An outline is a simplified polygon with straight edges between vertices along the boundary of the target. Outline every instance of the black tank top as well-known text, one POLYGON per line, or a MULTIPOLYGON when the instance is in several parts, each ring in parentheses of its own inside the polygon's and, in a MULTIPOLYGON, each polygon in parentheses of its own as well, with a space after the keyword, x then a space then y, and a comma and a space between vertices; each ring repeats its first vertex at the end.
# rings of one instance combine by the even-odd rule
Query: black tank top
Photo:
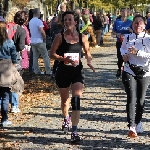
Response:
POLYGON ((63 57, 64 57, 64 53, 79 53, 79 57, 81 58, 82 46, 82 34, 79 34, 79 42, 75 43, 76 44, 67 43, 64 37, 64 33, 62 32, 61 31, 62 38, 62 42, 60 46, 59 45, 59 49, 58 52, 59 50, 59 55, 63 57))

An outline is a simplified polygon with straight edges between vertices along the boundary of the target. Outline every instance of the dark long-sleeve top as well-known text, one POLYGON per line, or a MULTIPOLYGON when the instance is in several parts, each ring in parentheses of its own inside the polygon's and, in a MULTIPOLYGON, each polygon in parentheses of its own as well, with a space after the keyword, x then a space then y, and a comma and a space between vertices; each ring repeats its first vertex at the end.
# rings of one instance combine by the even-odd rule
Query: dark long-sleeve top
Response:
POLYGON ((1 47, 0 45, 0 59, 8 59, 12 60, 12 63, 15 64, 17 63, 17 57, 16 48, 14 44, 13 40, 8 39, 8 40, 5 41, 1 47))
POLYGON ((26 32, 23 26, 18 26, 15 34, 13 39, 16 46, 16 48, 17 52, 21 51, 25 48, 25 44, 26 32))
POLYGON ((103 27, 103 20, 101 19, 97 19, 97 17, 94 21, 93 26, 94 24, 94 30, 101 30, 103 27))

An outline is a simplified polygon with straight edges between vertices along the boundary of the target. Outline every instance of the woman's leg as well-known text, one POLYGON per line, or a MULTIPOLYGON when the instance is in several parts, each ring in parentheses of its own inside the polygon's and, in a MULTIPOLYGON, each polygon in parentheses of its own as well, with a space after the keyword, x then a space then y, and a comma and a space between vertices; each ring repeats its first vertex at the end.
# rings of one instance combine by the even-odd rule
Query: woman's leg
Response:
POLYGON ((127 125, 130 127, 135 127, 135 108, 137 97, 136 98, 137 90, 137 84, 135 78, 131 75, 125 72, 123 72, 122 77, 122 81, 124 85, 126 94, 127 94, 127 103, 126 107, 127 115, 127 120, 129 124, 127 125))
POLYGON ((80 138, 78 134, 77 133, 77 126, 79 122, 80 114, 80 98, 82 94, 83 90, 83 84, 81 82, 77 82, 73 84, 72 85, 72 96, 71 100, 72 110, 72 118, 71 116, 72 124, 72 130, 71 137, 71 141, 74 142, 80 141, 80 138))
POLYGON ((84 85, 82 83, 79 82, 75 83, 74 83, 71 88, 72 88, 72 107, 73 108, 75 104, 77 106, 76 110, 73 110, 72 108, 72 116, 71 118, 72 122, 72 126, 77 126, 79 122, 80 114, 80 98, 82 94, 84 85))
POLYGON ((12 113, 16 113, 20 112, 19 105, 19 97, 18 93, 12 92, 10 92, 11 106, 11 111, 12 113))
POLYGON ((136 124, 140 123, 140 122, 142 118, 143 111, 145 103, 144 100, 145 102, 145 98, 146 92, 148 88, 150 81, 150 77, 148 76, 149 77, 144 77, 141 79, 137 79, 137 100, 136 111, 136 115, 135 122, 136 124))
POLYGON ((61 99, 61 106, 62 112, 64 119, 62 126, 62 132, 63 130, 65 134, 66 133, 69 131, 70 127, 70 116, 68 112, 69 110, 69 105, 70 101, 69 94, 69 87, 67 88, 59 88, 59 91, 61 99))
POLYGON ((0 97, 2 101, 1 104, 1 117, 2 115, 1 122, 2 126, 12 125, 11 124, 13 123, 10 121, 8 121, 8 113, 9 103, 9 99, 10 89, 6 87, 0 87, 0 97))
POLYGON ((59 91, 61 99, 61 105, 62 113, 64 117, 64 118, 68 116, 70 114, 68 113, 70 100, 69 97, 69 89, 71 88, 67 87, 69 88, 59 88, 59 91))

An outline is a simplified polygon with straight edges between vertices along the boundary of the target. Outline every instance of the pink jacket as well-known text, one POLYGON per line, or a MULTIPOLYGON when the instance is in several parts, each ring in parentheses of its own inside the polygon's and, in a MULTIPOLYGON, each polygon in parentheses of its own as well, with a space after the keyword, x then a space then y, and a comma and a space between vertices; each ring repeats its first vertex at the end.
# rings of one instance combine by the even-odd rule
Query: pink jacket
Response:
POLYGON ((30 37, 29 32, 26 26, 25 25, 23 26, 26 32, 25 45, 29 45, 31 42, 31 41, 30 37))

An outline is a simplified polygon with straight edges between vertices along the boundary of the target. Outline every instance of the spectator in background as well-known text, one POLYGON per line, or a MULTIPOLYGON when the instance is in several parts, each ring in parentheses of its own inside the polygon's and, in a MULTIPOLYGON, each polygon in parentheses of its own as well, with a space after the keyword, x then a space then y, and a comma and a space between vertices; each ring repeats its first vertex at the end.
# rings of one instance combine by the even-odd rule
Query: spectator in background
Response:
POLYGON ((114 23, 117 18, 117 12, 116 10, 112 16, 112 24, 114 24, 114 23))
POLYGON ((141 12, 136 11, 136 13, 135 11, 133 15, 136 16, 137 15, 141 15, 141 12))
POLYGON ((23 25, 24 28, 26 32, 25 45, 30 45, 31 41, 30 37, 29 30, 27 27, 28 23, 28 13, 25 11, 21 11, 21 15, 22 17, 25 21, 23 25))
POLYGON ((46 21, 43 20, 43 14, 40 14, 39 20, 40 19, 43 23, 44 27, 43 28, 46 34, 48 28, 49 28, 46 22, 46 21))
POLYGON ((25 69, 27 69, 29 67, 28 56, 28 51, 29 47, 28 49, 29 46, 27 45, 30 45, 30 39, 29 32, 25 24, 27 22, 26 18, 27 14, 25 11, 19 11, 15 14, 14 19, 14 21, 18 26, 15 34, 13 39, 14 39, 15 44, 17 49, 17 52, 20 54, 21 58, 20 63, 21 61, 21 66, 23 70, 22 71, 25 69))
POLYGON ((45 68, 45 72, 47 75, 51 75, 50 60, 48 54, 48 52, 46 48, 46 36, 45 32, 43 28, 44 27, 43 22, 39 19, 38 19, 40 16, 40 12, 39 8, 35 8, 33 11, 33 18, 30 20, 29 25, 30 32, 31 36, 31 45, 33 53, 33 63, 34 73, 37 74, 41 74, 41 73, 38 62, 39 55, 41 54, 42 57, 44 61, 45 68))
POLYGON ((102 33, 102 29, 104 26, 104 21, 101 15, 97 13, 96 20, 95 18, 93 23, 96 36, 96 40, 97 44, 96 47, 99 47, 100 45, 100 41, 102 33))
POLYGON ((109 19, 108 24, 108 32, 109 32, 112 19, 111 17, 111 13, 109 11, 107 15, 109 19))
POLYGON ((109 18, 108 17, 106 13, 103 14, 104 18, 104 33, 105 35, 108 31, 109 18))
POLYGON ((79 24, 78 31, 82 30, 83 26, 85 25, 83 19, 82 20, 82 15, 80 9, 76 8, 78 9, 75 9, 75 14, 76 12, 79 16, 79 24))
MULTIPOLYGON (((53 24, 52 29, 51 27, 52 33, 52 42, 53 42, 57 34, 62 32, 64 29, 64 27, 62 23, 62 16, 63 14, 66 10, 66 6, 63 2, 60 6, 60 11, 58 15, 58 17, 56 17, 54 21, 55 21, 53 24)), ((54 62, 53 69, 52 78, 56 77, 55 76, 56 70, 58 66, 59 62, 60 61, 56 60, 54 62)), ((57 50, 56 53, 59 54, 59 50, 57 50)))
POLYGON ((103 41, 105 32, 105 18, 103 13, 101 11, 100 13, 100 17, 102 21, 102 28, 100 40, 100 45, 103 46, 104 45, 103 41))
POLYGON ((127 12, 127 19, 131 20, 132 22, 133 20, 133 16, 132 12, 128 7, 127 12))
MULTIPOLYGON (((34 73, 33 64, 33 54, 32 47, 30 48, 29 61, 29 71, 30 73, 34 73)), ((27 26, 29 33, 30 37, 31 37, 29 26, 29 22, 33 17, 33 9, 30 9, 29 12, 28 18, 28 22, 27 26)), ((30 39, 30 40, 31 40, 32 39, 30 39)))
POLYGON ((12 7, 6 15, 5 22, 6 20, 7 25, 6 26, 9 40, 10 39, 12 39, 14 35, 15 31, 16 33, 17 26, 15 22, 14 24, 14 17, 17 11, 18 13, 19 9, 16 7, 12 7))
MULTIPOLYGON (((10 80, 10 76, 13 76, 14 78, 13 74, 14 73, 12 62, 15 65, 17 62, 17 57, 16 48, 13 41, 9 39, 8 40, 8 35, 6 31, 6 23, 2 22, 0 22, 0 38, 1 36, 0 45, 0 68, 1 76, 0 76, 1 80, 0 85, 0 93, 1 115, 1 126, 5 127, 11 125, 12 123, 12 122, 8 120, 8 116, 9 102, 12 98, 10 92, 11 94, 11 89, 8 85, 9 82, 13 82, 10 84, 15 83, 10 80), (4 79, 1 78, 3 76, 7 78, 4 81, 4 79), (7 86, 5 81, 7 79, 7 86), (7 70, 6 68, 5 66, 7 66, 7 70), (9 66, 12 65, 12 67, 9 66), (7 77, 6 75, 7 73, 7 77)), ((15 67, 14 69, 16 70, 15 67)))
MULTIPOLYGON (((13 39, 15 33, 17 29, 17 25, 14 21, 14 17, 17 11, 18 13, 19 9, 16 7, 12 7, 6 15, 6 19, 5 17, 6 22, 6 26, 8 37, 9 39, 13 39)), ((20 112, 19 105, 19 98, 18 94, 14 92, 10 92, 10 97, 11 107, 11 111, 12 113, 16 113, 20 112)))
POLYGON ((95 11, 93 14, 93 22, 92 23, 95 21, 97 13, 95 11))
POLYGON ((93 14, 91 10, 89 14, 90 22, 93 23, 93 14))

